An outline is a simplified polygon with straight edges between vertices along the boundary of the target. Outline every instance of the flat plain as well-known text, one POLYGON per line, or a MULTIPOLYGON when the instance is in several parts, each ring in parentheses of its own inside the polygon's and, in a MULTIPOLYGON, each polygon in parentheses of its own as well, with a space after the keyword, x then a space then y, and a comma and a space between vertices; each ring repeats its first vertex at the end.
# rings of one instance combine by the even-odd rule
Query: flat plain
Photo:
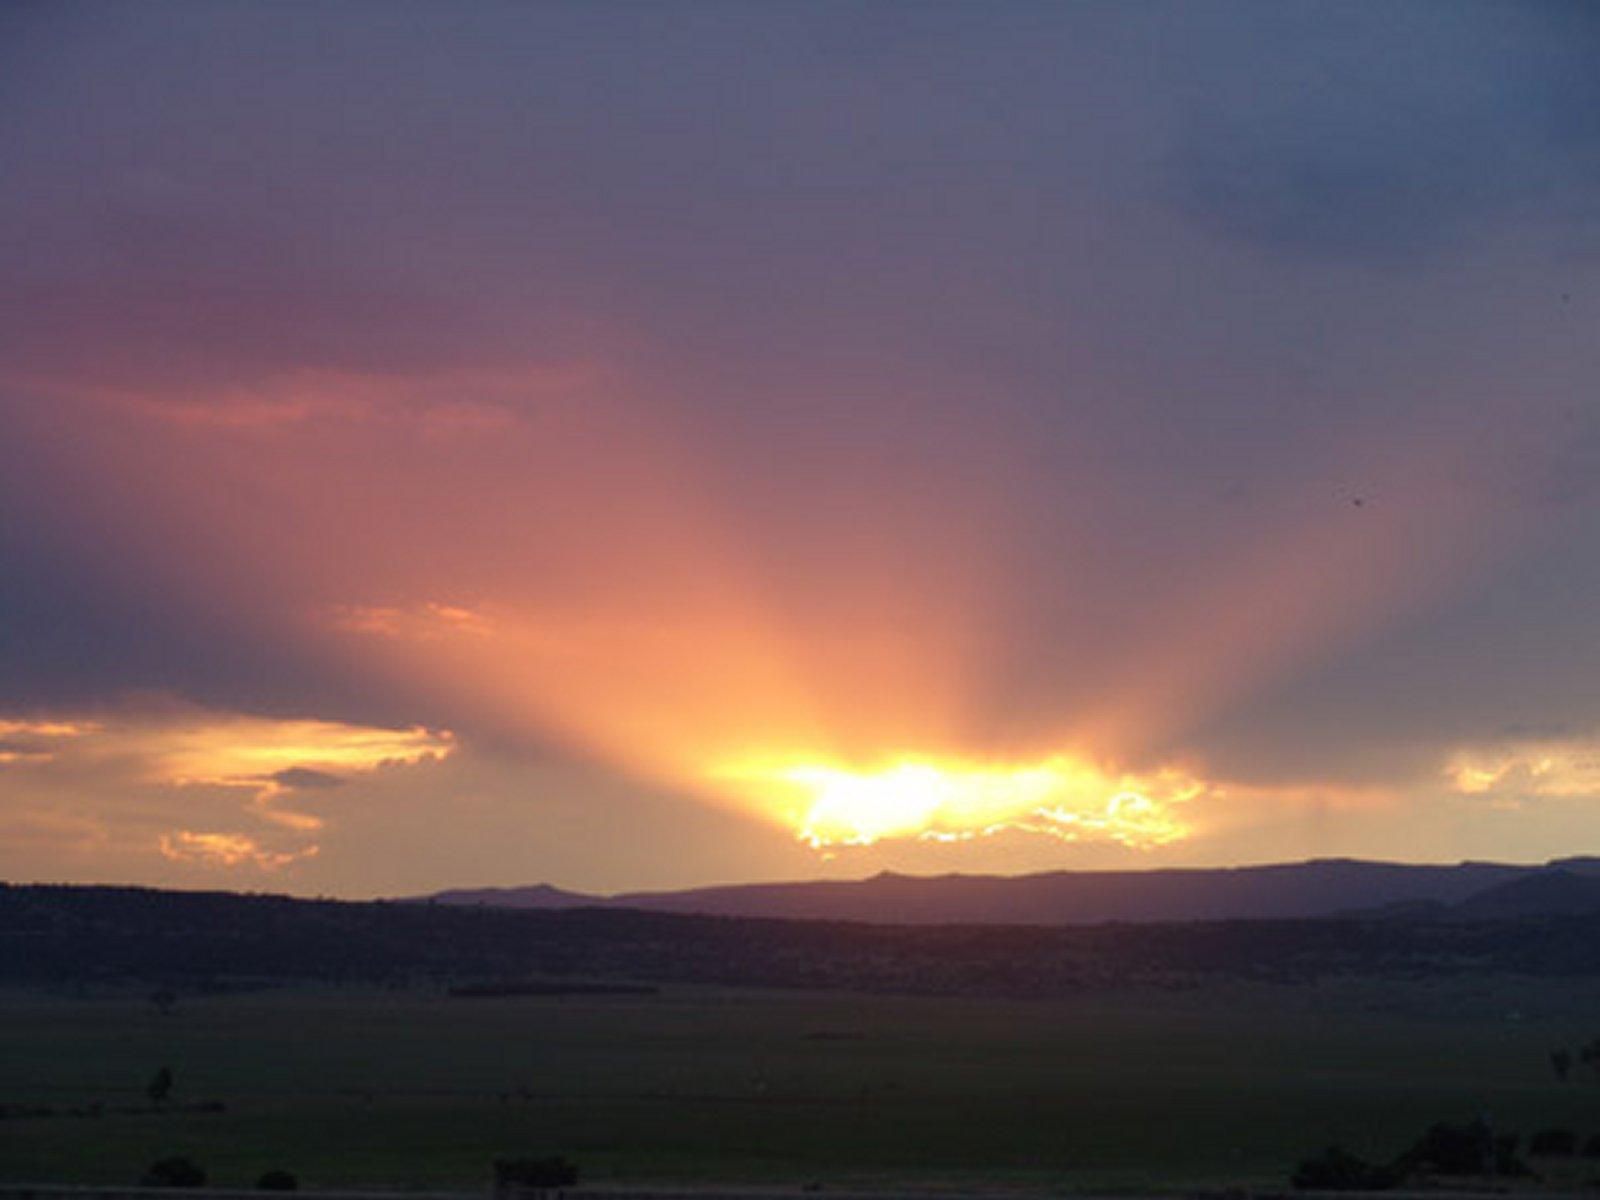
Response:
MULTIPOLYGON (((1564 1084, 1550 1067, 1551 1049, 1579 1046, 1600 1033, 1600 985, 1513 979, 1341 980, 1292 985, 1223 983, 1185 990, 1125 989, 1041 1001, 665 987, 658 995, 451 997, 439 990, 287 989, 179 997, 165 1012, 143 991, 13 991, 0 999, 0 1181, 131 1183, 153 1159, 183 1153, 205 1165, 215 1186, 248 1186, 267 1168, 291 1169, 307 1186, 482 1187, 496 1155, 565 1153, 593 1184, 697 1183, 868 1188, 1012 1188, 1031 1191, 1156 1191, 1231 1186, 1282 1187, 1296 1160, 1334 1142, 1374 1159, 1395 1155, 1432 1122, 1488 1118, 1497 1130, 1528 1134, 1551 1125, 1600 1134, 1600 1075, 1580 1064, 1564 1084), (163 1065, 176 1083, 158 1112, 145 1089, 163 1065)), ((1550 1182, 1570 1187, 1600 1176, 1600 1159, 1538 1164, 1550 1182)))

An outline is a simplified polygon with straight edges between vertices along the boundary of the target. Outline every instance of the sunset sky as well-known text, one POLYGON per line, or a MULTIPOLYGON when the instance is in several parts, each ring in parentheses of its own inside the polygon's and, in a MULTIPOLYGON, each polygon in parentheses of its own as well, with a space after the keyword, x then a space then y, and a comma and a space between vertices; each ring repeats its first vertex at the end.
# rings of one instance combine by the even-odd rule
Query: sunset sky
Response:
POLYGON ((9 4, 0 24, 0 877, 372 896, 535 881, 603 891, 775 878, 1240 863, 1319 857, 1534 860, 1600 851, 1600 22, 1594 5, 1429 3, 200 3, 9 4))

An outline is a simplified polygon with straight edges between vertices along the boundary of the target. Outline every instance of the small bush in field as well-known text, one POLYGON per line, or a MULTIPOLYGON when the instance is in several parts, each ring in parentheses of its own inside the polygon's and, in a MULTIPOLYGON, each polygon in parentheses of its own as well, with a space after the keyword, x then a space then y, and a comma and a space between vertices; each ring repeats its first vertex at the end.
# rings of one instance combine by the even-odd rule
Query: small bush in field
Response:
POLYGON ((1552 1128, 1538 1131, 1531 1136, 1528 1153, 1537 1156, 1570 1156, 1577 1151, 1577 1136, 1572 1130, 1552 1128))
POLYGON ((500 1158, 493 1163, 495 1188, 508 1191, 520 1188, 543 1189, 571 1186, 578 1181, 578 1168, 563 1156, 500 1158))
POLYGON ((1293 1187, 1304 1190, 1361 1191, 1387 1190, 1395 1187, 1400 1180, 1399 1173, 1389 1167, 1369 1163, 1335 1145, 1319 1155, 1302 1161, 1292 1176, 1293 1187))
POLYGON ((203 1187, 208 1180, 205 1170, 186 1157, 172 1156, 158 1161, 151 1165, 140 1180, 141 1186, 154 1187, 203 1187))

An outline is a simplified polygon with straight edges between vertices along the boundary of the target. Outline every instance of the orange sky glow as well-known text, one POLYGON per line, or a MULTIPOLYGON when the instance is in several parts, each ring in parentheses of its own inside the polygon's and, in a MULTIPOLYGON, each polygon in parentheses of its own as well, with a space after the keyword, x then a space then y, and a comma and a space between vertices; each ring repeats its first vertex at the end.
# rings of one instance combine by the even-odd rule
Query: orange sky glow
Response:
POLYGON ((1009 8, 968 24, 957 7, 685 9, 647 34, 606 5, 511 8, 468 23, 403 5, 375 50, 337 7, 155 6, 145 15, 26 12, 27 55, 0 44, 0 153, 15 165, 0 214, 19 235, 0 257, 0 876, 273 886, 360 896, 532 880, 609 890, 823 874, 1237 863, 1317 856, 1549 858, 1600 838, 1600 645, 1591 634, 1600 578, 1600 361, 1592 163, 1558 113, 1589 114, 1594 97, 1546 66, 1573 42, 1541 8, 1407 42, 1356 14, 1323 39, 1317 5, 1277 26, 1206 6, 1009 8), (1360 87, 1312 87, 1337 59, 1360 87), (611 47, 605 71, 563 45, 611 47))
MULTIPOLYGON (((1211 775, 1195 756, 1163 757, 1175 737, 1449 582, 1437 565, 1468 553, 1484 529, 1429 476, 1429 458, 1410 455, 1382 492, 1406 513, 1373 531, 1358 511, 1314 501, 1327 481, 1314 478, 1263 519, 1243 554, 1196 548, 1194 574, 1127 608, 1123 627, 1077 648, 1101 686, 1049 721, 1036 712, 1006 714, 990 674, 1003 646, 1003 611, 1026 598, 1007 574, 1004 547, 1015 513, 980 479, 887 512, 853 511, 839 532, 853 544, 848 575, 816 570, 783 595, 761 585, 777 547, 753 541, 738 509, 715 495, 717 465, 687 452, 694 439, 643 415, 615 383, 578 371, 554 410, 529 423, 507 405, 502 419, 440 435, 435 411, 463 389, 505 397, 548 389, 548 380, 472 377, 409 385, 411 410, 396 417, 372 406, 375 383, 319 379, 271 421, 197 421, 183 405, 97 401, 142 449, 123 485, 157 497, 187 541, 229 562, 227 602, 251 609, 253 595, 274 595, 267 619, 401 694, 425 696, 471 726, 546 739, 629 777, 741 812, 823 855, 895 842, 954 845, 1020 838, 1145 852, 1181 845, 1218 823, 1249 787, 1211 775), (472 478, 440 477, 440 457, 477 462, 472 478), (1419 560, 1410 541, 1424 525, 1438 548, 1419 560)), ((168 860, 279 869, 306 855, 323 821, 274 796, 273 771, 364 769, 451 753, 451 735, 348 727, 320 721, 219 718, 159 732, 144 751, 153 771, 173 784, 252 785, 255 818, 307 836, 295 847, 262 848, 253 834, 186 829, 160 835, 168 860)), ((1324 802, 1355 793, 1330 782, 1324 802)), ((801 550, 825 561, 827 544, 801 550)))

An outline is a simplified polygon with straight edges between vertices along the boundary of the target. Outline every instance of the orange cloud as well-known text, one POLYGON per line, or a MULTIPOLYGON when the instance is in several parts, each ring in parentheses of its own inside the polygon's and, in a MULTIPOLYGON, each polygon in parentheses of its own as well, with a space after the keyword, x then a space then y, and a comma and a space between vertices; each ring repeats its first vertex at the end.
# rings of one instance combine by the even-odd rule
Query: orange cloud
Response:
MULTIPOLYGON (((327 816, 307 809, 311 796, 383 770, 416 767, 454 754, 457 744, 450 733, 417 727, 390 729, 311 719, 279 719, 169 706, 100 716, 93 720, 73 718, 9 719, 0 724, 0 734, 21 746, 0 757, 0 767, 25 774, 36 789, 74 791, 110 789, 144 795, 153 808, 155 797, 207 795, 217 821, 255 826, 255 830, 177 828, 155 834, 154 847, 165 860, 193 865, 274 870, 317 854, 327 816)), ((46 814, 44 829, 75 830, 60 814, 46 814)))
POLYGON ((0 766, 30 763, 43 763, 53 761, 56 756, 56 744, 63 739, 79 738, 97 731, 98 727, 95 723, 52 720, 0 719, 0 766))
POLYGON ((355 605, 335 606, 329 613, 329 623, 339 629, 353 633, 395 638, 427 639, 460 635, 487 636, 494 632, 494 622, 483 613, 467 606, 429 601, 411 607, 372 605, 355 605))
POLYGON ((0 737, 21 735, 42 738, 64 738, 77 737, 97 731, 101 727, 97 722, 87 721, 0 719, 0 737))
POLYGON ((1600 798, 1600 743, 1592 739, 1567 738, 1559 739, 1527 739, 1457 750, 1443 770, 1450 789, 1459 795, 1481 798, 1499 807, 1520 808, 1530 800, 1600 798))
POLYGON ((319 852, 319 846, 311 845, 289 852, 267 850, 255 839, 241 834, 213 833, 180 830, 173 833, 162 835, 158 844, 161 855, 171 861, 215 867, 233 868, 243 866, 252 866, 265 871, 276 870, 298 860, 316 856, 319 852))
POLYGON ((448 755, 455 744, 449 732, 434 732, 418 727, 394 730, 315 720, 280 720, 247 716, 208 716, 149 729, 130 729, 126 735, 138 744, 154 778, 179 786, 198 784, 251 788, 273 794, 282 786, 275 774, 292 769, 306 769, 334 774, 369 771, 387 765, 410 765, 448 755))

